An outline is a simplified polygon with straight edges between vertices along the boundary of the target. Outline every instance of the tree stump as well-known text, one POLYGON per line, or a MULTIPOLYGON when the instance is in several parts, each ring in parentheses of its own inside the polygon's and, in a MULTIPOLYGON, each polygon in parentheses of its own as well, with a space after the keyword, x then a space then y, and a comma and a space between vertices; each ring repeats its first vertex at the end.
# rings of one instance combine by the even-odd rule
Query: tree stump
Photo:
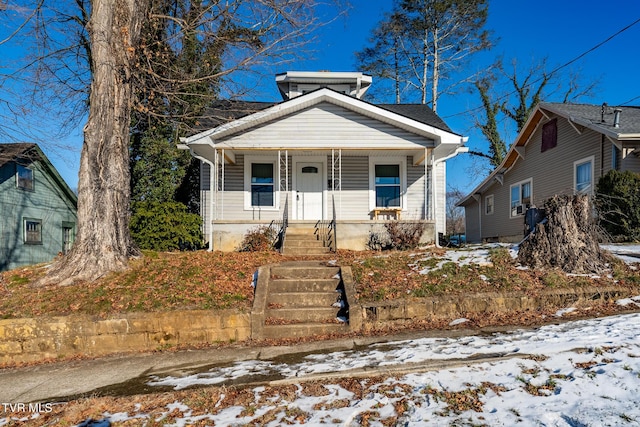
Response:
POLYGON ((574 196, 555 196, 545 202, 546 222, 537 224, 534 231, 520 244, 517 261, 523 265, 534 269, 551 268, 558 268, 567 273, 582 274, 599 274, 608 269, 607 258, 604 252, 600 249, 597 228, 589 196, 583 195, 574 196))

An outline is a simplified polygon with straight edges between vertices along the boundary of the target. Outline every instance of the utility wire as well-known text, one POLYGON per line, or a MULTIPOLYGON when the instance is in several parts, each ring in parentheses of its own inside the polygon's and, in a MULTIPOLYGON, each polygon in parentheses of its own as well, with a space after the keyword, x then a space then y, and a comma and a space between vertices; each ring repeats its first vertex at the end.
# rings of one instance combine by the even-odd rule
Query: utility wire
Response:
MULTIPOLYGON (((638 19, 618 31, 586 51, 562 65, 559 66, 552 70, 548 75, 549 77, 557 73, 557 72, 579 60, 590 53, 594 51, 629 29, 640 22, 640 17, 638 19)), ((483 109, 482 105, 459 113, 452 114, 442 118, 448 118, 474 112, 483 109)), ((505 99, 516 93, 516 89, 500 97, 497 100, 505 99)), ((541 81, 544 78, 540 77, 523 87, 529 87, 541 81)), ((626 104, 640 98, 640 96, 638 96, 620 105, 626 104)))

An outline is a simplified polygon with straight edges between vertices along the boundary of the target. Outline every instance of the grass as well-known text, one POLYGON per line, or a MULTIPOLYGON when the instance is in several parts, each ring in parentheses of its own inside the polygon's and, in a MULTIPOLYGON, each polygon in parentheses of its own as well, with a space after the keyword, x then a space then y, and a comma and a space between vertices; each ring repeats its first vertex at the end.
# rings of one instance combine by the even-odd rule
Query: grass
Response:
MULTIPOLYGON (((144 252, 143 257, 131 261, 129 269, 120 273, 115 273, 93 283, 81 283, 64 287, 55 286, 36 288, 30 284, 46 271, 46 266, 36 266, 5 272, 0 275, 0 318, 15 318, 54 315, 86 314, 103 318, 119 312, 164 311, 187 309, 227 309, 250 310, 253 300, 252 277, 258 266, 303 258, 284 256, 276 252, 228 253, 199 251, 171 253, 144 252)), ((362 252, 340 251, 334 256, 339 265, 352 265, 359 302, 371 302, 402 298, 417 298, 487 292, 522 292, 533 294, 548 288, 573 288, 587 284, 617 286, 637 289, 640 285, 640 274, 621 263, 612 265, 612 278, 603 277, 595 279, 571 276, 556 271, 540 272, 518 269, 506 249, 494 249, 490 254, 492 265, 463 265, 447 261, 438 268, 444 250, 434 249, 421 251, 362 252), (429 271, 421 274, 427 266, 429 271)))

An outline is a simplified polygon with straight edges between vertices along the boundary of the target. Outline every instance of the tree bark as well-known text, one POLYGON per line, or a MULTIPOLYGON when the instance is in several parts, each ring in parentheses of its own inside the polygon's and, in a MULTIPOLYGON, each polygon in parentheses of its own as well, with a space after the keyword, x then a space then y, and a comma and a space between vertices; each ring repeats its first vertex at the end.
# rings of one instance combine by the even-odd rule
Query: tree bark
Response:
POLYGON ((76 281, 92 281, 112 271, 120 271, 127 267, 130 256, 137 253, 130 236, 129 227, 130 204, 128 152, 132 83, 131 79, 137 47, 148 2, 144 0, 94 0, 88 28, 91 44, 93 77, 91 85, 89 116, 84 129, 84 142, 81 154, 78 189, 78 231, 73 248, 66 257, 54 264, 47 275, 38 284, 70 284, 76 281))
POLYGON ((599 247, 599 237, 589 197, 583 194, 572 196, 555 196, 545 202, 544 208, 547 219, 546 223, 537 224, 534 231, 520 246, 518 253, 518 261, 523 265, 536 269, 557 268, 567 273, 584 274, 601 274, 609 268, 607 256, 599 247))

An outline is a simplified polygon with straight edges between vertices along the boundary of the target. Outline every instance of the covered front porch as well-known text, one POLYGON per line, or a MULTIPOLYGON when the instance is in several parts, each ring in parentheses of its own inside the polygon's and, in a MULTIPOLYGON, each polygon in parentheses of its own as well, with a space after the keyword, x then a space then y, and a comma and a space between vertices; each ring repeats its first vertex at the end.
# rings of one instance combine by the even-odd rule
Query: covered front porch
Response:
POLYGON ((246 234, 260 226, 269 226, 281 233, 290 224, 314 226, 319 237, 327 241, 332 250, 341 249, 366 250, 370 233, 383 231, 385 221, 396 220, 421 223, 425 228, 423 242, 433 242, 437 233, 437 197, 444 205, 444 163, 435 162, 433 148, 422 148, 418 150, 230 150, 221 148, 213 150, 210 156, 200 158, 203 162, 201 174, 201 208, 203 218, 211 218, 202 224, 211 250, 229 251, 237 249, 246 234), (438 171, 442 177, 442 184, 438 186, 438 171))

